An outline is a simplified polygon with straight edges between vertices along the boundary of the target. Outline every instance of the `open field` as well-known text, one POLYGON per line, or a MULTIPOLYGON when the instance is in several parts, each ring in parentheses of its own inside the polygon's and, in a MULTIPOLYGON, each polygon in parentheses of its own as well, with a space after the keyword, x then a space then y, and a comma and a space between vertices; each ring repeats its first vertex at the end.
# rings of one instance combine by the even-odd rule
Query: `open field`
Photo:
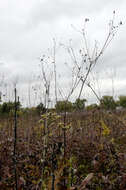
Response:
POLYGON ((14 164, 16 162, 17 181, 19 190, 36 190, 43 189, 52 190, 52 183, 54 182, 55 190, 69 189, 104 190, 108 189, 113 190, 122 190, 126 189, 126 124, 125 120, 126 116, 126 111, 115 113, 95 109, 91 111, 79 112, 66 115, 66 127, 62 127, 60 126, 64 120, 64 116, 58 117, 57 115, 53 115, 53 122, 50 118, 50 123, 48 121, 48 128, 45 134, 43 123, 39 119, 43 119, 37 115, 28 114, 27 116, 23 115, 17 118, 17 133, 16 156, 16 160, 14 161, 13 149, 14 145, 14 121, 13 117, 0 118, 0 190, 13 190, 15 186, 14 164))

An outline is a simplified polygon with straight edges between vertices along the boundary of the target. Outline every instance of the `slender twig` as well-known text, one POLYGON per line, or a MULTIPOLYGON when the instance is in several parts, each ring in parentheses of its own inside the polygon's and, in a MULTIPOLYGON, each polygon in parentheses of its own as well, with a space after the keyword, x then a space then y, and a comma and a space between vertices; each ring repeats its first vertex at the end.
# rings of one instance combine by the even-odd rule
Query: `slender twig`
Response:
POLYGON ((95 95, 99 102, 101 102, 101 100, 96 92, 90 84, 88 83, 87 85, 92 91, 95 95))
POLYGON ((56 53, 56 43, 55 39, 53 39, 54 45, 53 49, 54 49, 53 53, 53 57, 54 61, 53 59, 54 66, 54 70, 55 84, 55 100, 57 104, 57 78, 56 65, 56 57, 55 59, 56 53))
POLYGON ((15 181, 15 190, 18 190, 17 173, 17 157, 16 153, 17 143, 17 93, 16 86, 14 90, 15 96, 15 105, 14 120, 14 150, 13 154, 14 158, 14 167, 15 181))

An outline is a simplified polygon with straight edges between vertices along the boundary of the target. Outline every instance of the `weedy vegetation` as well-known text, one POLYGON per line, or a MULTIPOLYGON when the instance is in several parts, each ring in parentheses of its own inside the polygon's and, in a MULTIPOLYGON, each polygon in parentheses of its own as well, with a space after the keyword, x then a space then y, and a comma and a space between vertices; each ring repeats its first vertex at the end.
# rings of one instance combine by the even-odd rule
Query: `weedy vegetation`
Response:
POLYGON ((69 45, 60 44, 60 46, 66 50, 70 58, 72 66, 71 65, 72 81, 67 93, 62 88, 58 79, 58 74, 56 56, 57 45, 55 39, 53 39, 53 48, 51 57, 47 55, 42 55, 40 61, 40 68, 41 72, 39 78, 43 86, 43 93, 44 101, 37 106, 24 108, 21 105, 20 100, 17 96, 17 90, 16 83, 14 89, 15 101, 4 102, 2 99, 2 93, 0 93, 0 174, 0 189, 3 190, 86 190, 122 190, 126 189, 126 112, 126 95, 120 95, 118 102, 111 96, 106 95, 100 98, 90 82, 90 76, 97 65, 97 63, 112 40, 122 23, 115 25, 115 10, 112 19, 109 24, 109 31, 102 48, 98 50, 96 42, 91 54, 87 41, 87 33, 86 26, 90 19, 85 18, 84 27, 81 31, 77 30, 82 36, 83 46, 79 51, 79 60, 70 41, 69 45), (92 92, 97 98, 100 103, 86 106, 86 100, 82 94, 85 85, 90 88, 92 92), (50 100, 52 92, 55 99, 55 107, 50 107, 50 100), (70 98, 76 94, 77 97, 73 103, 70 98), (51 63, 51 67, 47 68, 51 63))

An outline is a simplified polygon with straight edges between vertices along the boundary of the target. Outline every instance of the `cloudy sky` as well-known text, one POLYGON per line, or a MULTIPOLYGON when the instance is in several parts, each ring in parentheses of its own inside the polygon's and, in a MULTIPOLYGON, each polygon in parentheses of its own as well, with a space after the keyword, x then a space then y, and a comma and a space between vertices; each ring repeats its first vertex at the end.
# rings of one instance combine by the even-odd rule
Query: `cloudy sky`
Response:
MULTIPOLYGON (((101 46, 107 34, 109 21, 112 17, 112 14, 115 9, 116 15, 115 21, 118 23, 121 19, 124 25, 120 28, 115 37, 96 66, 95 72, 97 73, 97 77, 95 76, 96 83, 95 87, 98 93, 102 95, 107 93, 112 95, 113 91, 112 88, 114 88, 114 95, 122 94, 126 94, 126 34, 126 16, 125 18, 126 1, 124 0, 85 0, 19 0, 0 0, 0 76, 5 72, 6 78, 10 80, 20 75, 20 83, 26 85, 30 79, 29 78, 39 71, 39 59, 48 49, 53 47, 53 38, 55 38, 57 44, 62 43, 66 44, 71 38, 73 41, 73 48, 78 49, 81 42, 81 38, 79 32, 75 31, 81 29, 84 23, 85 18, 89 18, 88 31, 89 46, 92 47, 95 40, 98 40, 100 46, 101 46)), ((60 50, 56 51, 58 70, 62 73, 63 64, 61 60, 64 60, 65 53, 60 50)), ((63 78, 64 82, 68 77, 66 73, 63 78)))

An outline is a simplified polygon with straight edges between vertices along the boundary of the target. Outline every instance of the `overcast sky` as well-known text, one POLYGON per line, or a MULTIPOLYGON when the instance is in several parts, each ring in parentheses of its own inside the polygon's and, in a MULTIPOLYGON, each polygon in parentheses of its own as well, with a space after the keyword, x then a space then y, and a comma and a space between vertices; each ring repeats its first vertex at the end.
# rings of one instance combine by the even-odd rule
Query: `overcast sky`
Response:
MULTIPOLYGON (((55 38, 57 43, 67 43, 69 39, 73 39, 73 48, 78 49, 80 42, 80 34, 71 27, 72 24, 78 29, 82 28, 85 18, 89 18, 88 29, 89 29, 88 36, 90 45, 91 47, 95 40, 99 40, 99 46, 102 45, 107 33, 109 20, 112 18, 112 14, 115 9, 116 13, 116 18, 117 24, 121 19, 124 24, 117 33, 116 36, 106 51, 96 67, 96 73, 98 73, 97 81, 100 80, 99 85, 100 86, 102 95, 106 93, 112 94, 112 78, 114 78, 114 82, 115 94, 126 94, 126 34, 126 25, 125 23, 126 19, 125 15, 126 5, 126 0, 86 0, 0 0, 0 73, 6 73, 6 75, 9 79, 19 75, 23 84, 27 83, 29 77, 38 71, 39 57, 45 53, 47 49, 52 47, 53 43, 52 39, 55 38)), ((57 62, 59 70, 63 68, 62 62, 57 62)), ((59 51, 59 55, 57 54, 61 59, 65 54, 59 51)), ((65 81, 65 74, 63 79, 65 81)), ((67 80, 67 74, 66 76, 66 82, 67 80)))

